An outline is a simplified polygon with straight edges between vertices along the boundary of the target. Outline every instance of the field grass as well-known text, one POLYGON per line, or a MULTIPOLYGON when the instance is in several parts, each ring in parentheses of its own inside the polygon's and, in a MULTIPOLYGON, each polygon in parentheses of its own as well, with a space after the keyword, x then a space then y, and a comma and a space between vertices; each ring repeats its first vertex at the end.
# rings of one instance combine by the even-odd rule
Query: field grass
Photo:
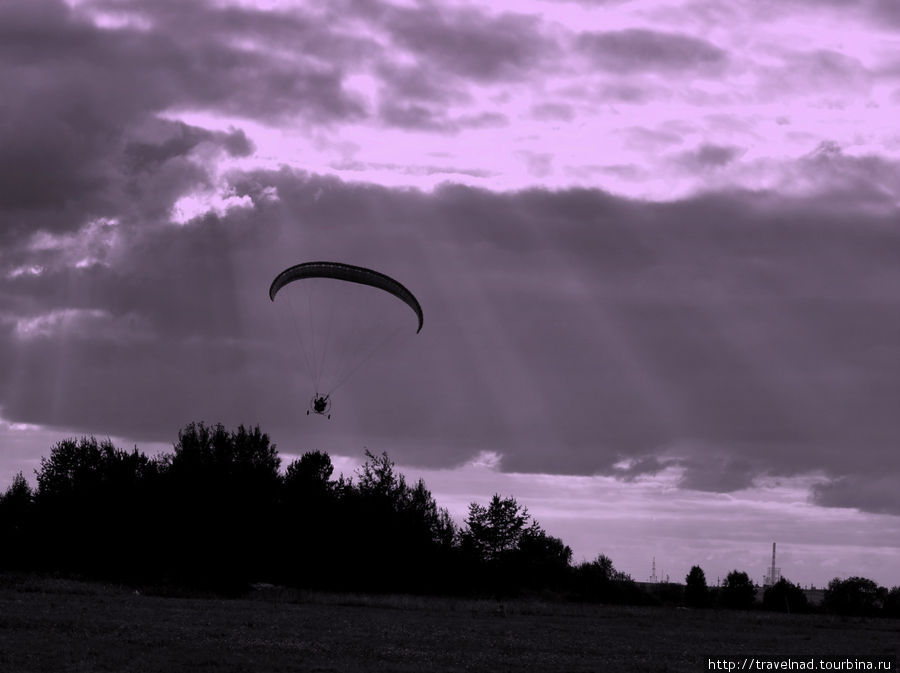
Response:
POLYGON ((481 601, 415 597, 315 594, 265 588, 242 600, 144 595, 125 587, 31 576, 0 575, 0 671, 69 673, 124 672, 377 671, 444 672, 467 671, 630 671, 706 671, 708 658, 745 655, 846 656, 897 656, 900 645, 900 623, 896 620, 860 620, 826 616, 581 605, 524 601, 481 601))

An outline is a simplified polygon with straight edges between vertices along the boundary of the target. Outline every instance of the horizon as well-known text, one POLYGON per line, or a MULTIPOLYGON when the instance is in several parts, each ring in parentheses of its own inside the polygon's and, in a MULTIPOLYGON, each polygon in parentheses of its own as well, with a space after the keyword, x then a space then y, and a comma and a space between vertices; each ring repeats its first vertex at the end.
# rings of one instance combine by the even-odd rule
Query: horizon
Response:
MULTIPOLYGON (((572 565, 593 561, 601 554, 611 558, 616 569, 629 575, 636 582, 650 582, 652 563, 656 559, 658 583, 667 577, 670 583, 683 584, 690 568, 696 565, 702 568, 710 587, 717 586, 733 570, 746 572, 755 585, 764 587, 764 576, 772 563, 768 562, 760 570, 751 564, 737 562, 725 552, 716 555, 713 561, 691 560, 690 553, 673 560, 671 556, 650 555, 646 570, 640 567, 642 549, 631 548, 631 554, 621 554, 584 534, 573 528, 574 540, 559 531, 566 530, 565 522, 554 516, 554 509, 543 503, 548 495, 565 489, 543 487, 521 474, 497 472, 495 456, 482 455, 460 469, 452 470, 423 470, 397 464, 397 468, 411 484, 421 478, 434 496, 439 507, 446 508, 457 525, 464 525, 470 502, 485 504, 495 492, 504 497, 511 496, 523 505, 548 534, 558 537, 573 550, 572 565), (465 493, 474 484, 504 483, 504 488, 481 489, 487 495, 477 500, 467 500, 465 493), (524 498, 515 490, 518 486, 526 486, 524 498)), ((825 589, 832 579, 846 579, 853 576, 864 576, 889 589, 900 585, 888 576, 879 577, 845 568, 829 577, 826 572, 806 578, 800 577, 783 564, 785 545, 788 558, 808 563, 815 560, 815 552, 803 549, 804 545, 793 545, 789 542, 781 542, 778 565, 782 577, 804 588, 825 589)), ((344 476, 354 478, 364 459, 332 454, 331 458, 335 469, 333 477, 344 476)), ((134 448, 150 457, 172 450, 173 444, 155 446, 155 451, 146 451, 139 444, 132 447, 118 445, 114 438, 109 438, 117 448, 128 450, 134 448)), ((283 475, 289 463, 300 458, 302 453, 279 452, 281 463, 279 471, 283 475)), ((0 481, 0 493, 7 488, 14 474, 6 481, 0 481)), ((34 476, 22 474, 32 487, 36 487, 34 476)), ((615 485, 614 480, 606 480, 606 485, 615 485)), ((742 553, 751 552, 748 545, 742 553)), ((609 500, 617 501, 617 494, 609 500)), ((250 428, 255 424, 243 424, 250 428)))
POLYGON ((900 155, 895 116, 900 90, 896 42, 900 5, 874 0, 847 3, 699 0, 530 0, 481 6, 457 0, 343 0, 323 6, 298 0, 49 0, 0 3, 2 106, 0 188, 0 481, 31 471, 58 440, 93 433, 148 452, 166 449, 189 421, 259 425, 286 455, 319 449, 350 466, 368 450, 387 453, 410 480, 422 475, 438 502, 458 518, 470 502, 509 493, 582 559, 604 553, 635 579, 648 576, 652 556, 673 578, 700 564, 710 581, 734 568, 761 578, 776 540, 785 577, 804 586, 859 574, 886 586, 900 585, 900 155), (404 301, 361 285, 344 294, 339 283, 293 283, 273 302, 268 287, 282 269, 317 259, 376 269, 410 290, 425 315, 420 334, 404 301), (328 394, 330 420, 309 407, 319 394, 328 394), (357 323, 384 328, 384 339, 369 336, 357 323), (320 286, 317 303, 298 292, 320 286))

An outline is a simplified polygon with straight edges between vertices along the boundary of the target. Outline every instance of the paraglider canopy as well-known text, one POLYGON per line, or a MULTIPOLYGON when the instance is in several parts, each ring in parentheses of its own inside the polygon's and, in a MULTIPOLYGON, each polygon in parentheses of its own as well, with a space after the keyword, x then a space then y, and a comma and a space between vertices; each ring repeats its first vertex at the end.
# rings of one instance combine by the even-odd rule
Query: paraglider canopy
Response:
POLYGON ((423 327, 423 314, 420 304, 411 292, 399 282, 382 273, 366 268, 343 263, 318 261, 298 264, 282 271, 273 281, 269 290, 270 301, 274 301, 276 295, 280 289, 289 283, 306 278, 330 278, 367 285, 382 289, 397 297, 407 304, 415 313, 418 319, 417 334, 423 327))
POLYGON ((392 298, 397 298, 413 311, 417 322, 416 334, 421 331, 423 324, 422 308, 415 296, 400 282, 378 271, 340 262, 313 261, 291 266, 277 275, 270 285, 269 296, 271 301, 283 296, 285 300, 277 302, 287 321, 289 317, 301 363, 308 373, 315 392, 308 411, 328 416, 332 393, 377 352, 406 332, 404 319, 405 309, 392 298))

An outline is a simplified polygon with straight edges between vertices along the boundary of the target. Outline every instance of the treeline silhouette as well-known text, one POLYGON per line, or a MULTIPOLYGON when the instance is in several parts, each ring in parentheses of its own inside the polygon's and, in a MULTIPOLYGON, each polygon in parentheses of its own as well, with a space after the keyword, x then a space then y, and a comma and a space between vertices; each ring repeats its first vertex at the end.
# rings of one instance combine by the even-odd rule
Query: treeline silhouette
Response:
MULTIPOLYGON (((276 447, 259 427, 228 429, 193 422, 180 431, 172 452, 150 458, 137 450, 126 451, 92 437, 61 440, 41 462, 34 490, 20 472, 0 498, 0 570, 69 574, 154 588, 200 589, 238 595, 257 582, 320 590, 480 596, 538 595, 548 598, 610 603, 678 605, 801 612, 813 610, 800 587, 784 580, 766 590, 760 605, 747 573, 733 571, 721 587, 707 587, 701 568, 693 567, 684 584, 640 585, 616 569, 606 555, 573 566, 571 548, 547 533, 514 498, 496 495, 485 505, 472 503, 461 527, 437 503, 422 480, 410 485, 387 455, 367 452, 365 462, 352 477, 337 476, 328 453, 312 450, 283 469, 276 447)), ((900 586, 889 591, 864 578, 832 581, 826 594, 824 608, 842 614, 900 616, 900 586)))

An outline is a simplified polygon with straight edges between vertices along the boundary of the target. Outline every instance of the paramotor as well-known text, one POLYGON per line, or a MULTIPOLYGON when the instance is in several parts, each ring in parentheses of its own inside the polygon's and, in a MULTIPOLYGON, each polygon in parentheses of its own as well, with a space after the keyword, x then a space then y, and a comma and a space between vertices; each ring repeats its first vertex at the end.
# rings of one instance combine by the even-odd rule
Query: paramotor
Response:
POLYGON ((294 335, 302 353, 302 363, 311 377, 315 391, 308 412, 330 417, 331 394, 379 350, 403 331, 402 317, 392 296, 400 300, 414 312, 417 322, 416 334, 421 331, 423 324, 422 308, 414 295, 398 281, 378 271, 339 262, 313 261, 291 266, 277 275, 270 285, 269 296, 273 303, 278 296, 286 305, 285 310, 292 318, 294 335))

